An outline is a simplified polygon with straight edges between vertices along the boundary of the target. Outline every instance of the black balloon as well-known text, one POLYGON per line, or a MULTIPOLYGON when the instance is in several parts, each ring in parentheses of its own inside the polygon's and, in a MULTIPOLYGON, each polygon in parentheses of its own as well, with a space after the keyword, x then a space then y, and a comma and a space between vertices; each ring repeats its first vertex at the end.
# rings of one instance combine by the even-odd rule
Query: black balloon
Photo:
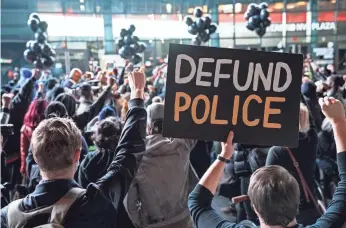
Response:
POLYGON ((119 51, 120 56, 125 59, 130 59, 133 54, 133 49, 128 45, 126 45, 122 47, 119 51))
POLYGON ((36 58, 35 54, 32 50, 26 49, 28 50, 25 50, 23 55, 24 55, 25 60, 30 63, 32 63, 35 59, 36 58))
POLYGON ((136 42, 132 43, 130 46, 134 51, 136 53, 138 53, 140 49, 140 45, 136 42))
POLYGON ((34 41, 33 40, 29 40, 26 44, 26 48, 29 49, 31 49, 32 44, 34 41))
POLYGON ((49 58, 45 58, 43 61, 43 68, 47 68, 46 69, 51 67, 54 63, 55 62, 55 58, 53 57, 47 57, 49 58))
POLYGON ((125 37, 128 33, 126 29, 121 29, 120 35, 121 37, 125 37))
POLYGON ((42 52, 41 51, 41 46, 39 42, 37 41, 35 41, 31 43, 31 45, 30 49, 35 52, 38 53, 42 52))
POLYGON ((35 34, 35 38, 38 42, 43 43, 47 40, 48 36, 47 33, 43 32, 36 32, 35 34))
POLYGON ((255 30, 256 26, 255 26, 251 23, 248 21, 246 27, 248 30, 253 31, 255 30))
POLYGON ((202 8, 200 7, 196 7, 194 10, 193 15, 198 18, 202 17, 203 13, 202 8))
POLYGON ((268 19, 269 13, 266 9, 262 9, 260 13, 260 16, 261 20, 265 20, 267 17, 268 19))
POLYGON ((197 46, 201 45, 201 40, 200 40, 196 37, 192 39, 192 43, 193 45, 197 45, 197 46))
POLYGON ((204 17, 205 27, 207 29, 209 29, 210 26, 212 21, 210 16, 206 16, 204 17))
POLYGON ((52 46, 48 43, 44 43, 46 44, 43 44, 42 52, 45 54, 49 55, 50 51, 51 53, 52 46))
POLYGON ((34 61, 33 64, 34 64, 36 68, 41 69, 43 69, 43 60, 40 58, 36 58, 38 59, 34 61))
POLYGON ((256 34, 261 37, 266 33, 266 28, 262 27, 257 27, 255 30, 256 34))
POLYGON ((28 25, 33 32, 36 32, 39 27, 39 23, 40 23, 38 19, 34 18, 29 18, 28 23, 28 25))
POLYGON ((136 54, 135 53, 132 57, 132 61, 135 65, 141 62, 142 61, 142 57, 140 55, 136 54))
POLYGON ((198 29, 196 25, 195 24, 194 22, 193 24, 188 27, 188 32, 192 35, 196 35, 198 33, 198 29))
POLYGON ((52 57, 55 57, 56 55, 56 53, 54 49, 51 49, 50 53, 48 54, 52 57))
POLYGON ((249 13, 250 12, 246 12, 244 15, 244 18, 247 20, 249 20, 250 16, 251 17, 249 13))
POLYGON ((191 17, 190 16, 186 16, 184 19, 185 24, 189 26, 193 24, 193 21, 191 17))
POLYGON ((254 3, 252 3, 248 5, 247 11, 250 12, 256 12, 258 8, 258 5, 254 3))
POLYGON ((268 8, 268 4, 265 2, 263 2, 259 4, 259 8, 262 9, 267 9, 268 8))
POLYGON ((260 16, 256 15, 251 17, 250 17, 248 21, 250 21, 248 22, 252 24, 256 27, 258 27, 259 26, 261 21, 260 16))
POLYGON ((40 17, 39 17, 38 13, 31 13, 29 17, 30 18, 34 18, 38 20, 39 21, 40 21, 40 17))
POLYGON ((125 44, 124 40, 122 38, 118 38, 116 41, 116 44, 119 49, 123 47, 125 44))
POLYGON ((132 34, 136 29, 137 28, 133 25, 130 25, 130 28, 128 29, 128 33, 132 35, 132 34))
POLYGON ((204 30, 205 28, 205 22, 203 18, 198 18, 195 23, 196 23, 197 28, 200 30, 204 30))
POLYGON ((146 49, 146 45, 144 43, 140 43, 142 44, 139 44, 139 49, 138 53, 141 53, 145 51, 146 49))
POLYGON ((263 27, 267 27, 271 25, 271 21, 270 18, 267 18, 263 20, 262 23, 263 27))
POLYGON ((43 21, 42 20, 39 24, 39 29, 40 27, 41 31, 46 32, 48 27, 48 26, 47 22, 43 21))
POLYGON ((201 31, 200 31, 197 37, 199 38, 197 39, 201 39, 199 40, 204 41, 206 38, 208 34, 205 30, 201 31))
POLYGON ((140 40, 137 36, 133 36, 133 40, 136 42, 139 42, 140 40))
POLYGON ((217 29, 217 25, 214 23, 212 23, 209 28, 209 34, 211 34, 215 33, 217 29))
POLYGON ((124 37, 124 43, 127 45, 129 45, 133 43, 133 40, 131 35, 128 35, 124 37))

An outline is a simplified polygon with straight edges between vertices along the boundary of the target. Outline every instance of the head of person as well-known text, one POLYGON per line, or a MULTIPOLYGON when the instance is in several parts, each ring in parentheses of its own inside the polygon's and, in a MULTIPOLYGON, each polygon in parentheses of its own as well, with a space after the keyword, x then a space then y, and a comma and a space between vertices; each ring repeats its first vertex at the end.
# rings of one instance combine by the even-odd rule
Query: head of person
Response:
POLYGON ((299 121, 299 132, 305 133, 309 131, 310 127, 309 116, 309 111, 307 106, 302 103, 300 103, 299 121))
POLYGON ((251 177, 248 192, 249 197, 256 213, 260 219, 260 223, 269 226, 287 227, 290 223, 294 225, 296 221, 295 220, 300 201, 300 192, 298 183, 296 180, 287 170, 280 166, 267 166, 259 169, 254 172, 251 177))
POLYGON ((64 88, 60 86, 57 86, 53 88, 51 93, 48 94, 47 99, 48 102, 55 100, 59 95, 65 92, 65 89, 64 88))
POLYGON ((81 70, 77 68, 74 68, 70 71, 69 78, 72 80, 77 83, 81 80, 82 76, 82 72, 81 70))
POLYGON ((98 120, 101 121, 109 117, 114 117, 116 116, 116 112, 114 108, 113 107, 108 105, 109 106, 105 106, 100 112, 98 116, 98 120))
POLYGON ((50 79, 47 81, 47 88, 48 90, 52 90, 54 88, 56 88, 54 87, 58 84, 58 80, 54 78, 50 79))
POLYGON ((91 85, 87 82, 83 82, 85 83, 82 83, 80 87, 81 97, 85 98, 87 100, 92 101, 93 99, 93 93, 91 85))
POLYGON ((43 180, 69 179, 73 179, 75 173, 77 169, 82 145, 82 139, 81 132, 75 124, 72 119, 66 118, 55 117, 43 120, 33 132, 32 141, 32 150, 34 159, 40 168, 41 174, 43 180))
POLYGON ((66 118, 68 117, 68 114, 66 109, 63 103, 62 103, 58 101, 53 101, 51 102, 50 102, 46 109, 44 113, 45 119, 57 117, 66 118))
POLYGON ((97 79, 101 84, 102 85, 106 85, 107 83, 107 72, 105 71, 100 71, 99 73, 98 71, 97 79))
POLYGON ((73 117, 75 115, 76 109, 76 103, 77 105, 75 98, 70 94, 66 93, 62 93, 56 97, 55 101, 58 101, 62 103, 65 107, 68 113, 68 116, 73 117))
POLYGON ((301 87, 301 93, 305 96, 311 99, 317 99, 317 95, 316 90, 317 92, 317 87, 314 82, 310 81, 312 80, 308 80, 302 84, 301 87))
POLYGON ((100 121, 97 126, 93 138, 95 145, 100 149, 108 149, 112 150, 116 149, 117 146, 119 141, 122 130, 122 124, 120 119, 116 117, 112 116, 111 117, 107 117, 106 119, 100 121))
POLYGON ((86 80, 92 80, 93 76, 94 76, 92 72, 85 72, 84 77, 86 80))
POLYGON ((44 118, 44 113, 47 107, 48 103, 43 99, 38 99, 33 101, 32 101, 24 117, 24 125, 31 128, 35 129, 44 118))
POLYGON ((330 87, 330 88, 335 89, 336 89, 343 86, 345 83, 346 82, 342 79, 344 78, 337 75, 333 75, 329 77, 328 76, 327 83, 330 87))
POLYGON ((147 107, 147 134, 149 135, 162 134, 163 125, 164 111, 164 105, 161 103, 153 103, 147 107))
POLYGON ((158 96, 156 96, 152 99, 152 103, 162 103, 162 98, 158 96))

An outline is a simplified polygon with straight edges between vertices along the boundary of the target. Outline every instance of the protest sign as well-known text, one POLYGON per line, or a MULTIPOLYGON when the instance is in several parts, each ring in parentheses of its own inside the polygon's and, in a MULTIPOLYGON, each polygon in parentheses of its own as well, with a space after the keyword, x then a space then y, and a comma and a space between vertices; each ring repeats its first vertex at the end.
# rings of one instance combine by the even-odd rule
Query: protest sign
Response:
POLYGON ((218 48, 174 44, 170 44, 168 62, 163 135, 167 137, 219 141, 225 141, 230 130, 235 133, 234 142, 259 145, 272 145, 296 147, 298 143, 300 90, 303 62, 303 55, 282 53, 276 53, 218 48))

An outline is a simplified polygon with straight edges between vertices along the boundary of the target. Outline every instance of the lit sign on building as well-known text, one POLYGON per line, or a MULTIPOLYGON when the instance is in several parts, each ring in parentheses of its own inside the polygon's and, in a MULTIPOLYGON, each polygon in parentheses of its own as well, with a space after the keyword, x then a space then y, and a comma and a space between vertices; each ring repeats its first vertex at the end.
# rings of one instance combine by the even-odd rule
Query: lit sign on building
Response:
MULTIPOLYGON (((320 23, 316 22, 311 24, 311 30, 314 31, 320 31, 335 30, 336 28, 335 22, 324 22, 320 23)), ((309 27, 310 26, 306 23, 294 23, 292 24, 287 24, 286 27, 286 31, 293 32, 306 31, 309 27)), ((285 27, 284 24, 272 24, 268 29, 269 32, 281 32, 283 31, 285 27)))

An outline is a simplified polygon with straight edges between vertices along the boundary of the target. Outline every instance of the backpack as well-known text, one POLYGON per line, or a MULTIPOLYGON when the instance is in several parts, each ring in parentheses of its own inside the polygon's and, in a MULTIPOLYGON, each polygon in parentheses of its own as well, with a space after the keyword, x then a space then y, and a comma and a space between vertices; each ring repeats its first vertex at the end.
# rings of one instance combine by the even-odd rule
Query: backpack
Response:
POLYGON ((8 205, 7 219, 9 228, 20 228, 24 227, 29 220, 34 219, 35 216, 42 214, 51 214, 50 218, 47 224, 45 224, 35 227, 38 228, 65 228, 62 224, 66 215, 69 210, 71 206, 86 190, 79 188, 73 188, 66 193, 63 197, 54 204, 50 206, 36 209, 25 212, 20 210, 22 199, 14 201, 8 205))

